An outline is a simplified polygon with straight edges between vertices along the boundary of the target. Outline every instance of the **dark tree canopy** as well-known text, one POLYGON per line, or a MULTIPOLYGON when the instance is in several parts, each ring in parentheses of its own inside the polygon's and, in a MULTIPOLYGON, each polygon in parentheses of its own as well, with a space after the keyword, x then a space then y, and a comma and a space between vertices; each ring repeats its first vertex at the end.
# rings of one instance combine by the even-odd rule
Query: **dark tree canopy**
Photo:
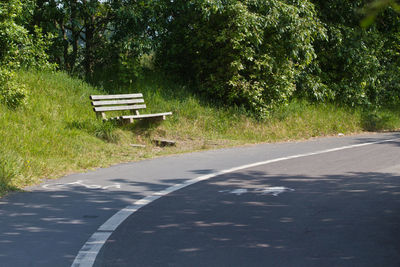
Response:
POLYGON ((314 101, 332 101, 353 106, 359 105, 374 106, 400 103, 400 80, 399 76, 400 58, 400 18, 396 11, 399 7, 395 0, 355 1, 339 0, 137 0, 11 0, 0 4, 0 56, 1 66, 0 84, 3 99, 20 99, 6 96, 18 91, 10 83, 6 84, 13 68, 46 66, 49 61, 57 64, 59 68, 97 83, 107 79, 127 83, 141 74, 143 57, 153 59, 159 69, 188 83, 208 97, 225 104, 242 106, 260 117, 266 117, 274 107, 285 104, 293 97, 302 97, 314 101), (43 36, 53 37, 49 43, 43 36))

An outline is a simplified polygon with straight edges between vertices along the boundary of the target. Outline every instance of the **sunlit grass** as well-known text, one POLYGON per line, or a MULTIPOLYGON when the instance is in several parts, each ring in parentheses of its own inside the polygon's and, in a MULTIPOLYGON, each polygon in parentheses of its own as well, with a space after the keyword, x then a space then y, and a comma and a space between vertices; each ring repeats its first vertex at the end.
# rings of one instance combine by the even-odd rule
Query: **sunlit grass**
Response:
POLYGON ((357 133, 366 130, 392 130, 400 127, 400 109, 369 112, 341 107, 331 104, 311 104, 305 101, 295 101, 275 111, 267 121, 258 121, 248 116, 239 108, 218 107, 196 97, 187 88, 168 81, 162 76, 154 75, 141 80, 129 87, 119 89, 120 92, 142 92, 148 107, 147 113, 173 111, 173 116, 159 124, 134 123, 133 125, 119 126, 98 120, 90 105, 89 94, 105 94, 105 93, 63 73, 19 72, 18 79, 29 91, 27 105, 14 111, 0 105, 0 195, 11 190, 38 183, 45 178, 54 178, 74 172, 80 172, 92 168, 109 166, 116 163, 143 159, 161 155, 246 144, 305 139, 318 136, 357 133), (176 147, 158 148, 151 142, 155 138, 173 139, 178 143, 176 147), (130 144, 144 144, 145 148, 134 147, 130 144))

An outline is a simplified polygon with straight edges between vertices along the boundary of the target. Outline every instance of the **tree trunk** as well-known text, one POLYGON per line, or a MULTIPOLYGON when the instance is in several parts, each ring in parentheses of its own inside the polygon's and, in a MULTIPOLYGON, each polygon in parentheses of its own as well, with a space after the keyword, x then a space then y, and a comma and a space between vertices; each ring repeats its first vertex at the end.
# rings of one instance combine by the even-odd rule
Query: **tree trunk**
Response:
POLYGON ((85 26, 85 37, 86 41, 85 56, 84 64, 86 76, 90 80, 92 79, 94 68, 94 48, 95 44, 94 43, 95 32, 94 17, 91 17, 86 21, 85 26))
MULTIPOLYGON (((64 22, 61 18, 58 22, 60 29, 62 33, 63 43, 63 61, 64 69, 69 70, 70 68, 68 57, 68 50, 69 44, 65 27, 64 22)), ((61 59, 60 62, 61 64, 61 59)))
POLYGON ((79 45, 78 47, 81 31, 77 25, 78 12, 77 7, 77 0, 72 0, 70 1, 71 7, 71 12, 70 21, 71 25, 72 45, 72 53, 70 57, 70 71, 73 72, 75 68, 78 53, 79 45))

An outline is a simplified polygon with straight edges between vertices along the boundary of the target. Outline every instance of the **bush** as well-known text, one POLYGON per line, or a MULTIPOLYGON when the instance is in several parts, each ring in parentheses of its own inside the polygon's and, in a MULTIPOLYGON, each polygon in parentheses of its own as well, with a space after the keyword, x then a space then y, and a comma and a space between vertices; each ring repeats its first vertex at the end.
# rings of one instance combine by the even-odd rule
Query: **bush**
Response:
POLYGON ((159 62, 170 72, 177 73, 189 79, 210 96, 221 100, 228 104, 234 104, 245 107, 262 117, 267 115, 271 108, 287 102, 292 95, 296 88, 296 81, 302 72, 315 58, 313 43, 316 38, 324 38, 324 30, 316 15, 313 4, 308 1, 290 1, 274 0, 270 1, 254 0, 240 1, 236 0, 224 1, 212 1, 198 0, 196 1, 167 1, 171 12, 166 14, 166 31, 162 38, 161 52, 158 56, 159 62))
POLYGON ((24 86, 15 82, 14 75, 15 77, 15 73, 11 71, 6 69, 0 68, 0 103, 6 104, 9 108, 15 109, 25 101, 26 97, 26 91, 24 86))
POLYGON ((400 51, 399 47, 400 35, 400 16, 390 8, 376 18, 376 24, 367 29, 359 26, 363 16, 359 11, 369 2, 365 0, 350 1, 344 0, 274 0, 270 1, 254 0, 229 0, 209 1, 205 0, 173 1, 153 1, 163 4, 162 30, 157 32, 161 42, 157 56, 158 63, 169 73, 188 79, 210 98, 226 104, 242 106, 261 117, 265 117, 272 108, 286 103, 294 95, 315 101, 324 102, 330 101, 351 106, 361 106, 370 108, 388 104, 395 104, 400 102, 400 51))
POLYGON ((329 41, 323 42, 317 46, 318 59, 318 63, 322 70, 320 75, 322 82, 330 88, 330 93, 335 101, 346 104, 350 106, 369 105, 378 103, 376 97, 383 88, 379 85, 379 78, 382 68, 377 51, 382 47, 382 41, 377 31, 348 27, 341 25, 327 25, 329 41))
POLYGON ((27 29, 17 23, 16 20, 22 13, 24 7, 22 1, 18 0, 12 0, 0 3, 0 102, 14 109, 24 102, 26 93, 23 85, 18 84, 14 78, 15 74, 13 71, 22 67, 28 68, 45 69, 53 69, 54 65, 49 63, 45 49, 49 46, 50 42, 51 36, 44 37, 39 28, 34 28, 34 34, 29 34, 27 29))
POLYGON ((318 40, 315 44, 317 58, 314 62, 312 71, 317 77, 317 82, 321 82, 325 87, 319 87, 320 90, 311 90, 305 89, 298 93, 314 100, 327 99, 353 106, 362 106, 370 108, 391 104, 399 103, 400 97, 400 76, 398 75, 400 67, 399 47, 400 35, 400 18, 394 10, 389 8, 381 15, 377 17, 375 24, 368 28, 364 28, 360 26, 363 16, 359 11, 369 2, 364 0, 351 1, 343 0, 311 0, 316 4, 318 16, 327 30, 327 40, 318 40))

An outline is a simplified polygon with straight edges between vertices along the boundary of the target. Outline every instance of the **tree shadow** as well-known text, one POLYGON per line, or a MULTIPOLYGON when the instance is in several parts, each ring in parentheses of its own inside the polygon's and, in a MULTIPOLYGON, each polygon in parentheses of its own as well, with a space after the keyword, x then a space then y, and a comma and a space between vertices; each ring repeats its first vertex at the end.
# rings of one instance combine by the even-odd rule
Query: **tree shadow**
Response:
POLYGON ((367 138, 363 137, 357 138, 356 141, 358 143, 371 143, 375 142, 378 144, 385 145, 389 144, 395 146, 400 146, 400 131, 392 131, 390 132, 385 132, 388 134, 385 134, 383 138, 378 136, 376 137, 371 137, 367 138), (385 141, 383 140, 389 140, 391 139, 397 139, 399 140, 385 141))
POLYGON ((84 244, 94 231, 121 208, 131 204, 134 199, 141 199, 145 195, 114 189, 106 190, 97 188, 91 189, 76 185, 72 185, 67 188, 61 188, 57 190, 37 190, 33 192, 11 193, 0 200, 0 215, 1 219, 0 230, 0 266, 70 266, 80 249, 76 244, 84 244))
POLYGON ((400 178, 399 174, 372 172, 350 172, 345 174, 313 176, 268 174, 262 171, 243 171, 238 173, 222 175, 175 192, 146 206, 127 219, 108 241, 96 261, 96 266, 130 266, 139 262, 141 266, 165 266, 165 264, 176 266, 370 266, 399 266, 400 262, 399 222, 400 218, 400 178), (292 189, 275 196, 264 189, 273 187, 282 187, 292 189), (238 193, 237 189, 246 189, 238 193))

